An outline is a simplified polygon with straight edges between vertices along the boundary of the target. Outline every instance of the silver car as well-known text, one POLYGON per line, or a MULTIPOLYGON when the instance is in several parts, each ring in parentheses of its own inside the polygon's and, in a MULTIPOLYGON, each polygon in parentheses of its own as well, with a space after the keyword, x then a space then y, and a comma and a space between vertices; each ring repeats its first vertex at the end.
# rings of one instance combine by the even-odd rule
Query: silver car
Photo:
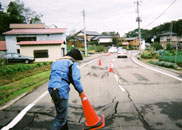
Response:
POLYGON ((111 53, 116 53, 118 51, 117 47, 112 47, 110 48, 109 48, 108 52, 111 53))
POLYGON ((117 53, 117 57, 120 58, 125 57, 123 58, 127 58, 127 55, 128 53, 126 49, 119 49, 117 53))

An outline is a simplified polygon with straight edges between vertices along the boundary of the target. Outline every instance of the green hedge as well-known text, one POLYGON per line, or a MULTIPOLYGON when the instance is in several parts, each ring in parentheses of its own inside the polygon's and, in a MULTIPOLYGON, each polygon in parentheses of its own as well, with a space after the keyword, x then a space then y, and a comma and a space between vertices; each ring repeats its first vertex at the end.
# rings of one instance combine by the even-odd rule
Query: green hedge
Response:
POLYGON ((174 56, 169 56, 163 55, 159 57, 159 61, 165 61, 173 63, 175 63, 175 62, 181 66, 182 64, 182 55, 177 56, 177 57, 173 55, 174 56))
POLYGON ((168 68, 172 68, 176 69, 180 67, 177 65, 177 64, 169 62, 161 61, 154 61, 156 62, 151 61, 148 63, 152 64, 165 67, 168 68))

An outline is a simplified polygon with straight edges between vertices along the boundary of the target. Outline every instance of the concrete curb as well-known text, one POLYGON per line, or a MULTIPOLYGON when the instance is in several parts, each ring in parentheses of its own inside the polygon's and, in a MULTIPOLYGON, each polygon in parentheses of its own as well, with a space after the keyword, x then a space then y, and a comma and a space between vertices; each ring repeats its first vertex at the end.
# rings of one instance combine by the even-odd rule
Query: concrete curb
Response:
POLYGON ((4 104, 5 105, 0 106, 0 110, 2 110, 12 105, 19 100, 31 92, 27 92, 25 93, 24 93, 11 100, 4 104))

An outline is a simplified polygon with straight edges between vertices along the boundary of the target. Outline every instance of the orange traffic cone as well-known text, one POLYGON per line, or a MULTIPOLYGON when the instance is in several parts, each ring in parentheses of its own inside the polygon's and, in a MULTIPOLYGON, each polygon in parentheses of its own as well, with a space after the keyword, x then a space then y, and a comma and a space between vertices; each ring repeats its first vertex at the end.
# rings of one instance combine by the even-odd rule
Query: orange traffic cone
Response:
POLYGON ((80 97, 82 101, 82 106, 86 121, 84 125, 84 129, 82 130, 95 130, 101 128, 105 126, 105 121, 103 113, 100 117, 100 115, 98 116, 94 110, 85 94, 81 95, 80 97))
POLYGON ((109 72, 114 72, 113 69, 113 63, 110 63, 109 70, 109 72))
POLYGON ((101 65, 101 59, 99 57, 99 65, 101 65))

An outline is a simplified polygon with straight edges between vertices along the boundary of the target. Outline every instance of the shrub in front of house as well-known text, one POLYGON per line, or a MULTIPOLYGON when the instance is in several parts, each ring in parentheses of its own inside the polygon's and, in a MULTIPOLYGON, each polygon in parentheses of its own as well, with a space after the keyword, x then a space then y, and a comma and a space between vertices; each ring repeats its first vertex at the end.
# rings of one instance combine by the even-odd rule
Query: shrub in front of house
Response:
POLYGON ((178 69, 179 67, 177 64, 164 61, 149 61, 148 63, 160 66, 168 68, 171 68, 178 69))
POLYGON ((158 54, 153 51, 150 50, 148 51, 149 50, 145 51, 141 54, 141 58, 146 59, 157 59, 159 56, 159 54, 158 54))

